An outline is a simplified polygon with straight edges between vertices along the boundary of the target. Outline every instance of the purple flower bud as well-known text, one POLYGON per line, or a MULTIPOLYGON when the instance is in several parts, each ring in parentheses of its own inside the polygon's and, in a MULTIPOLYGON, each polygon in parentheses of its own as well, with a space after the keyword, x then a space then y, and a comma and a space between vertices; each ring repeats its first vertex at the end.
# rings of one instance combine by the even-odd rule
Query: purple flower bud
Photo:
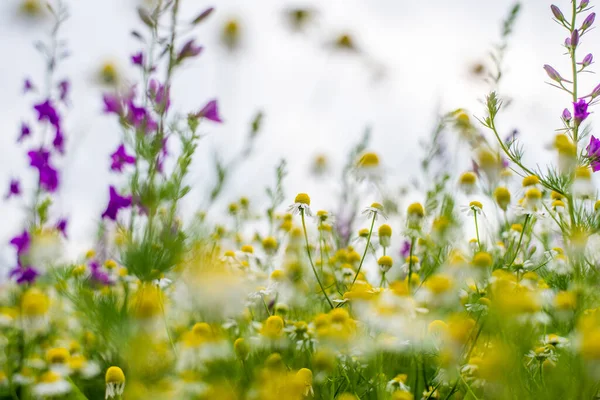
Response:
POLYGON ((584 57, 584 58, 581 63, 577 63, 585 67, 589 66, 593 61, 593 55, 590 53, 584 57))
POLYGON ((18 196, 21 194, 20 181, 17 179, 10 179, 9 189, 6 195, 5 194, 5 199, 8 199, 14 196, 18 196))
POLYGON ((202 46, 199 46, 195 44, 194 39, 192 39, 185 43, 183 47, 178 54, 177 59, 178 63, 182 61, 187 58, 194 57, 198 55, 202 52, 203 48, 202 46))
POLYGON ((582 25, 580 29, 583 31, 584 31, 590 28, 594 22, 595 18, 595 13, 591 13, 591 14, 587 16, 582 25))
POLYGON ((551 79, 558 82, 561 82, 563 79, 559 73, 552 67, 551 66, 546 64, 543 68, 551 79))
POLYGON ((599 96, 600 96, 600 84, 598 84, 593 90, 590 96, 591 96, 593 100, 595 98, 599 96))
POLYGON ((572 47, 571 46, 571 38, 566 38, 565 41, 565 46, 568 48, 572 47))
POLYGON ((223 122, 220 115, 217 100, 212 100, 204 106, 204 108, 194 115, 198 118, 204 118, 211 121, 219 123, 223 122))
POLYGON ((140 52, 131 57, 132 62, 134 65, 143 66, 144 59, 143 54, 144 53, 140 52))
POLYGON ((551 5, 551 10, 555 18, 559 21, 564 21, 564 16, 560 9, 555 5, 551 5))
POLYGON ((581 0, 579 7, 580 8, 582 9, 588 6, 589 4, 589 0, 581 0))
POLYGON ((578 46, 579 42, 579 32, 576 28, 572 33, 570 43, 571 41, 571 46, 572 48, 576 48, 578 46))
POLYGON ((571 113, 566 107, 563 111, 562 116, 563 120, 568 121, 570 121, 572 117, 571 113))

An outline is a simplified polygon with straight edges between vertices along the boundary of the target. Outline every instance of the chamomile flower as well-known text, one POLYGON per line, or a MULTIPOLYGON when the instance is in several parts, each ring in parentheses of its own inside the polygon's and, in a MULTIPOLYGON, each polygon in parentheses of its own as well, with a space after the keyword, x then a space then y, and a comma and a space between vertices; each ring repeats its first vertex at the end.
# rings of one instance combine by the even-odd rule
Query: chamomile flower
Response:
POLYGON ((391 243, 391 241, 392 229, 390 225, 386 224, 382 224, 378 229, 378 233, 379 241, 382 247, 389 247, 391 243))
POLYGON ((26 333, 34 334, 46 330, 48 326, 47 325, 48 312, 50 305, 50 300, 47 295, 37 288, 31 288, 24 292, 21 299, 21 316, 26 333))
POLYGON ((386 390, 390 392, 394 392, 400 390, 410 392, 410 387, 406 384, 408 379, 408 378, 407 374, 397 374, 393 379, 388 382, 386 386, 386 390))
POLYGON ((409 229, 418 229, 420 228, 425 215, 424 208, 421 203, 413 203, 408 206, 407 211, 407 222, 409 229))
POLYGON ((113 399, 120 398, 124 392, 125 384, 125 376, 121 368, 117 366, 112 366, 106 371, 105 378, 106 386, 105 399, 113 399))
POLYGON ((311 200, 308 194, 304 193, 299 193, 295 198, 294 203, 287 209, 294 214, 299 214, 303 212, 304 213, 309 216, 312 216, 312 213, 310 207, 311 200))
POLYGON ((507 208, 510 203, 511 199, 511 195, 509 190, 505 187, 500 186, 495 189, 493 195, 494 195, 494 199, 496 203, 503 211, 507 211, 507 208))
POLYGON ((470 195, 474 193, 476 189, 477 175, 473 172, 469 171, 462 174, 459 179, 459 187, 465 194, 470 195))
POLYGON ((357 178, 361 180, 366 179, 373 181, 377 181, 381 179, 383 175, 383 171, 378 154, 373 152, 367 152, 362 154, 356 163, 356 167, 355 171, 357 178))
POLYGON ((33 394, 40 398, 45 398, 63 396, 71 391, 71 384, 58 373, 52 371, 48 371, 40 376, 38 383, 33 386, 33 394))
POLYGON ((375 218, 376 221, 378 217, 378 216, 382 216, 385 220, 388 217, 384 214, 383 210, 383 206, 379 203, 375 202, 368 207, 363 210, 362 214, 367 216, 368 219, 375 218))
POLYGON ((586 199, 592 197, 595 192, 595 188, 592 179, 592 171, 589 167, 585 167, 581 166, 575 170, 575 175, 574 180, 572 186, 572 192, 574 197, 586 199))
POLYGON ((461 206, 461 210, 467 214, 467 216, 473 216, 477 214, 483 214, 483 206, 481 202, 477 201, 472 201, 467 205, 461 206))

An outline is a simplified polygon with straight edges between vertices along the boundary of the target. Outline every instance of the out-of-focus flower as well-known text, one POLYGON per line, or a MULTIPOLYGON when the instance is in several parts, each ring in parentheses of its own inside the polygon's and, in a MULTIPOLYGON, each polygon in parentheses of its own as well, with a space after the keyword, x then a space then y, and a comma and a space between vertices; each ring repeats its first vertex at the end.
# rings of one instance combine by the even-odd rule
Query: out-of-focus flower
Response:
POLYGON ((309 195, 305 193, 299 193, 295 198, 294 203, 287 209, 294 214, 299 214, 303 212, 308 216, 312 216, 312 212, 310 208, 310 204, 311 200, 309 195))
POLYGON ((112 164, 111 165, 111 170, 115 171, 122 172, 124 165, 129 164, 135 164, 136 160, 134 156, 127 153, 126 149, 124 144, 121 144, 111 155, 112 164))
POLYGON ((110 61, 103 62, 98 71, 97 74, 98 79, 101 84, 109 86, 117 86, 121 79, 119 70, 117 66, 114 62, 110 61))
POLYGON ((549 78, 557 82, 560 82, 564 80, 560 74, 551 66, 546 64, 546 65, 543 67, 547 74, 548 74, 549 78))
POLYGON ((238 49, 241 43, 241 29, 240 22, 236 19, 231 19, 226 21, 222 29, 221 38, 223 43, 229 50, 233 51, 238 49))
POLYGON ((121 196, 116 190, 115 186, 110 186, 109 191, 109 201, 108 205, 106 209, 102 215, 103 218, 108 218, 114 221, 117 217, 118 212, 120 209, 127 208, 131 206, 132 200, 131 196, 121 196))
POLYGON ((292 8, 285 11, 285 17, 288 23, 293 30, 300 31, 302 30, 314 19, 316 12, 314 9, 304 8, 292 8))
POLYGON ((600 171, 600 140, 593 135, 590 137, 590 142, 586 149, 588 157, 591 159, 591 165, 594 172, 600 171))
POLYGON ((5 194, 5 199, 8 199, 14 196, 19 196, 21 193, 20 181, 17 179, 12 178, 9 183, 9 187, 6 196, 5 194))
POLYGON ((213 99, 206 104, 200 111, 194 115, 198 118, 204 118, 214 122, 220 123, 223 122, 219 113, 219 109, 217 100, 213 99))
POLYGON ((33 386, 33 393, 39 398, 47 398, 63 396, 71 391, 71 384, 60 375, 58 372, 48 371, 41 375, 37 384, 33 386))
POLYGON ((54 168, 50 162, 50 152, 41 147, 38 151, 29 151, 28 154, 30 161, 30 165, 38 170, 40 187, 49 192, 54 192, 57 190, 59 183, 58 171, 54 168))
POLYGON ((187 41, 179 52, 176 59, 177 63, 180 63, 187 58, 192 58, 198 56, 202 51, 204 47, 196 45, 194 39, 189 39, 191 40, 187 41))

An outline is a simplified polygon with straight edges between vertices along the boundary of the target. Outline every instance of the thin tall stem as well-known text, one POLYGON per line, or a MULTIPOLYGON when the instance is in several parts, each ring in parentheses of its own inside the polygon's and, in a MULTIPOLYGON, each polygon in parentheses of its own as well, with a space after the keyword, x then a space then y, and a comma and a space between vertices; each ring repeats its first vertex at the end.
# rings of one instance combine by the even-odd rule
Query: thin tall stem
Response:
POLYGON ((304 209, 300 209, 302 223, 305 239, 306 245, 306 249, 308 256, 313 272, 320 287, 328 303, 333 310, 334 306, 329 298, 321 281, 318 274, 314 264, 310 250, 305 220, 305 214, 304 209))

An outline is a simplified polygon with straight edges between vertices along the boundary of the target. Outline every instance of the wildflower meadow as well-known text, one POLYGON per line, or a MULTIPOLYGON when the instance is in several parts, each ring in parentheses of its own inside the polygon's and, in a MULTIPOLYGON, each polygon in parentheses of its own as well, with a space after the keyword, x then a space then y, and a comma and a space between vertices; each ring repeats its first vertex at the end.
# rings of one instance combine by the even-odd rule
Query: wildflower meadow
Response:
MULTIPOLYGON (((25 216, 17 225, 2 227, 12 233, 5 246, 10 256, 0 270, 0 399, 46 399, 367 400, 600 399, 600 199, 593 174, 600 170, 600 139, 594 136, 590 117, 600 97, 600 86, 587 86, 585 78, 594 72, 595 0, 563 0, 545 9, 564 41, 556 44, 556 57, 537 67, 548 92, 560 93, 562 101, 544 106, 555 110, 554 132, 538 132, 537 148, 524 144, 519 130, 513 130, 503 111, 515 106, 503 85, 506 74, 519 75, 519 66, 505 63, 524 4, 516 3, 498 17, 498 42, 490 44, 488 60, 472 69, 482 81, 479 108, 467 109, 458 104, 431 117, 434 129, 421 148, 420 163, 394 175, 409 183, 419 175, 420 183, 399 188, 371 138, 385 133, 369 129, 334 162, 325 155, 316 156, 310 167, 311 181, 333 176, 330 210, 311 199, 310 189, 299 193, 287 191, 293 160, 262 152, 255 144, 270 110, 258 111, 250 122, 242 150, 227 163, 217 156, 200 171, 210 185, 191 179, 198 154, 211 130, 230 121, 218 95, 192 109, 179 109, 174 83, 189 65, 202 64, 205 47, 198 32, 216 13, 220 4, 183 13, 182 4, 193 0, 160 0, 141 2, 131 34, 139 49, 126 60, 136 73, 126 80, 114 63, 104 63, 93 75, 102 109, 94 111, 118 131, 120 144, 94 168, 110 171, 112 183, 104 188, 103 212, 88 217, 97 222, 95 245, 75 256, 67 255, 68 243, 83 240, 70 234, 68 209, 57 207, 64 171, 61 167, 74 139, 67 121, 80 111, 70 100, 73 82, 61 71, 72 55, 62 27, 69 21, 69 0, 25 0, 17 2, 21 18, 44 18, 52 28, 35 43, 41 68, 21 65, 26 76, 20 95, 32 103, 14 139, 28 168, 6 178, 3 203, 20 205, 25 216), (272 160, 267 187, 247 188, 261 196, 232 197, 227 189, 232 177, 253 162, 250 153, 272 160), (182 203, 199 184, 208 202, 184 213, 182 203), (529 162, 542 150, 551 155, 548 163, 529 162)), ((221 27, 218 38, 225 51, 234 52, 242 45, 240 22, 232 18, 221 27)), ((314 17, 312 8, 286 9, 285 19, 292 30, 301 30, 314 17)), ((365 54, 351 35, 342 33, 326 46, 360 57, 365 54)), ((373 60, 364 55, 364 65, 373 66, 373 60)))

